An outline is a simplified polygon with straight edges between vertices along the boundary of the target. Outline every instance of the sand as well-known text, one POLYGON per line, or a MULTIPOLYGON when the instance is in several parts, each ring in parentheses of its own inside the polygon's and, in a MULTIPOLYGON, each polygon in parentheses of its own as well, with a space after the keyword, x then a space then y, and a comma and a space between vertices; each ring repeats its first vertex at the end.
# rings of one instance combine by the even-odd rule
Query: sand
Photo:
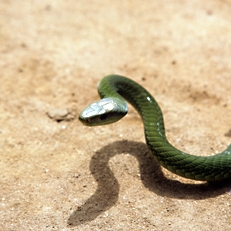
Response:
POLYGON ((154 161, 145 143, 142 123, 138 114, 132 107, 124 119, 114 124, 100 127, 86 127, 79 122, 78 115, 89 103, 98 100, 97 83, 104 76, 110 74, 120 74, 135 80, 149 90, 161 106, 164 115, 167 137, 174 146, 184 151, 195 155, 206 156, 213 155, 225 149, 231 142, 231 13, 231 0, 205 0, 145 1, 133 0, 73 1, 47 1, 43 0, 13 1, 1 0, 0 5, 0 165, 0 230, 8 231, 43 230, 161 230, 217 230, 231 230, 231 181, 212 184, 190 180, 177 176, 162 168, 154 161))

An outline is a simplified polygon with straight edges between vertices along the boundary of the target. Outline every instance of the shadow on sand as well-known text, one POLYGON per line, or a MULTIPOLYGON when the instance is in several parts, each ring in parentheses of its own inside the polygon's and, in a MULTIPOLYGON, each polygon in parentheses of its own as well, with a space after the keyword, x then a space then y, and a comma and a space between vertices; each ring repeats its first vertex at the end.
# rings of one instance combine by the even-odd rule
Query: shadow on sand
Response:
POLYGON ((190 199, 199 200, 214 197, 223 194, 229 190, 230 185, 229 181, 213 183, 189 184, 182 183, 178 181, 168 179, 164 176, 158 163, 154 161, 145 143, 129 141, 124 141, 120 141, 114 142, 104 147, 95 153, 90 162, 90 170, 95 179, 98 184, 97 190, 95 192, 84 204, 76 209, 70 216, 67 223, 72 226, 76 226, 93 220, 98 216, 109 209, 114 206, 118 199, 119 189, 119 184, 109 167, 109 160, 114 156, 121 153, 128 153, 136 158, 139 163, 140 172, 142 183, 151 191, 161 196, 166 197, 182 199, 190 199))

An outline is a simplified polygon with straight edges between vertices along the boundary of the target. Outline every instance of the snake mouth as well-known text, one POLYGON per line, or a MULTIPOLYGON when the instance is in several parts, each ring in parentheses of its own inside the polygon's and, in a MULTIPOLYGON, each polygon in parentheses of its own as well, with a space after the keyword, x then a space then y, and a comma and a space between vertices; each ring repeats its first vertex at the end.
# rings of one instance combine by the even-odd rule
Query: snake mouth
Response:
POLYGON ((79 121, 81 121, 84 125, 88 125, 88 127, 91 121, 91 119, 89 118, 84 118, 80 116, 79 117, 79 121))

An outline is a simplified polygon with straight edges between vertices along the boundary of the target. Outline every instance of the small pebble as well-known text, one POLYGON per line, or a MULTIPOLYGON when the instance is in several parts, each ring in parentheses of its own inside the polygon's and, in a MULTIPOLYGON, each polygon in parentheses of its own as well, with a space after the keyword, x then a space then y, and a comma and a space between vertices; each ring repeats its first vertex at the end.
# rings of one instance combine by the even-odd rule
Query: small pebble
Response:
POLYGON ((74 119, 75 116, 67 109, 65 108, 58 108, 54 109, 50 109, 47 113, 50 118, 54 120, 59 122, 65 120, 69 120, 74 119))

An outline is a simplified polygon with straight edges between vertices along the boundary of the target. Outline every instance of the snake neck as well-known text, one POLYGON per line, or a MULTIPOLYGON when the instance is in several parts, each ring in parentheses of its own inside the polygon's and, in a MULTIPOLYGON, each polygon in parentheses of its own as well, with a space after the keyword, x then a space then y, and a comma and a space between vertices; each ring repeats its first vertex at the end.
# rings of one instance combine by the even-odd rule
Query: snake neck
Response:
POLYGON ((121 76, 115 75, 106 76, 100 83, 98 87, 99 95, 103 98, 107 97, 118 98, 123 102, 126 100, 135 108, 140 115, 143 121, 144 127, 145 136, 148 146, 150 146, 149 143, 152 142, 153 137, 161 142, 168 143, 166 138, 163 118, 161 110, 155 99, 151 95, 151 94, 140 85, 130 79, 125 78, 121 76))

